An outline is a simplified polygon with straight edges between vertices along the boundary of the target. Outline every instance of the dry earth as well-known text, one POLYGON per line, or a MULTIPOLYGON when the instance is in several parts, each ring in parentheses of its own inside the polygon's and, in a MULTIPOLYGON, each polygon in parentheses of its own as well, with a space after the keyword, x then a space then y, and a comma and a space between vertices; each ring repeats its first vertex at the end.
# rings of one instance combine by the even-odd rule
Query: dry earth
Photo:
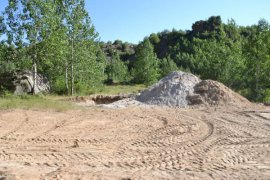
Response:
POLYGON ((29 110, 18 110, 0 111, 0 179, 139 179, 270 179, 270 107, 255 106, 247 108, 221 107, 212 108, 202 107, 190 109, 151 107, 138 107, 133 106, 123 109, 114 109, 98 107, 91 107, 86 110, 80 110, 65 112, 29 110))

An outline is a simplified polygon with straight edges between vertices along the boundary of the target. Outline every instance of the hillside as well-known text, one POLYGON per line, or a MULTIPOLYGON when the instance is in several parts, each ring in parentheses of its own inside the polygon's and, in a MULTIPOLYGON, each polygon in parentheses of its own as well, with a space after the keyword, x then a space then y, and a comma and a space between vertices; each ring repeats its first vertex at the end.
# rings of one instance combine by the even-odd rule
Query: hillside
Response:
POLYGON ((99 45, 102 50, 105 54, 107 58, 107 60, 111 60, 113 53, 118 53, 120 56, 121 60, 125 61, 129 61, 134 60, 134 57, 136 45, 126 42, 122 42, 121 40, 117 40, 113 42, 113 43, 109 41, 110 42, 100 42, 99 45))

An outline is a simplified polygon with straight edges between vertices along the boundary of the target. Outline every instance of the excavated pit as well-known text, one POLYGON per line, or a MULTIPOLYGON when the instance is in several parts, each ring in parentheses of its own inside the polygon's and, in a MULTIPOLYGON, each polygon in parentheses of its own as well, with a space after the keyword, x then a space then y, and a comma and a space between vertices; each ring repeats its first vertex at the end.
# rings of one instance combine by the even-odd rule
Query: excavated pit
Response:
POLYGON ((71 100, 78 103, 85 103, 93 105, 113 104, 112 103, 125 99, 130 98, 134 96, 133 94, 124 94, 122 95, 94 95, 87 97, 78 96, 72 99, 71 100))

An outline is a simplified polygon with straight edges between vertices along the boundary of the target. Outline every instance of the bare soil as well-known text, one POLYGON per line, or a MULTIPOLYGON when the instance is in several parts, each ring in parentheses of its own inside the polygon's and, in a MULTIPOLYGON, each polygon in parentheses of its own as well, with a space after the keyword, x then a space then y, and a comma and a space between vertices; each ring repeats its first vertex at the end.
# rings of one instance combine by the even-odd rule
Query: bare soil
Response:
POLYGON ((229 107, 221 106, 215 107, 179 108, 130 106, 123 109, 116 109, 97 107, 92 107, 82 110, 63 112, 32 110, 12 110, 0 111, 0 179, 269 179, 270 175, 270 107, 253 105, 246 107, 229 107))

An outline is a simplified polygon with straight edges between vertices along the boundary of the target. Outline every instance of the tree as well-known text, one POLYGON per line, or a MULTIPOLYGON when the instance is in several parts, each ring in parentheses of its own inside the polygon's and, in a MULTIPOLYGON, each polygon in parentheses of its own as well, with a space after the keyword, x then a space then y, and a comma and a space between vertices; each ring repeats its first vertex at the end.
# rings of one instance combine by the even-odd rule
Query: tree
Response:
POLYGON ((7 35, 6 36, 5 43, 7 45, 4 54, 4 58, 2 62, 2 68, 3 66, 2 72, 7 71, 11 72, 12 71, 18 68, 21 68, 22 58, 23 57, 22 53, 22 49, 23 43, 22 44, 23 35, 23 31, 21 18, 21 14, 19 10, 19 8, 20 4, 18 0, 9 0, 8 5, 3 13, 3 16, 0 17, 0 24, 1 22, 0 29, 0 35, 3 34, 7 35))
POLYGON ((136 49, 135 55, 135 59, 133 71, 133 77, 136 83, 143 83, 147 85, 149 85, 157 81, 158 75, 159 77, 158 70, 159 72, 158 65, 158 60, 155 53, 154 52, 153 46, 147 38, 146 40, 139 44, 137 48, 136 49))
POLYGON ((169 57, 167 58, 165 58, 161 60, 160 65, 160 74, 161 78, 167 75, 173 71, 179 70, 178 69, 178 68, 175 62, 169 57))
POLYGON ((37 0, 29 1, 25 1, 21 0, 22 5, 23 9, 23 15, 22 15, 24 31, 26 32, 26 39, 28 40, 29 46, 28 50, 32 61, 33 81, 32 93, 36 95, 37 89, 37 85, 36 87, 37 81, 37 77, 38 61, 40 58, 42 51, 38 49, 41 47, 41 43, 43 39, 42 33, 44 32, 44 23, 43 25, 44 12, 42 12, 42 7, 46 4, 42 1, 37 0))
POLYGON ((153 33, 149 36, 149 38, 151 43, 153 44, 157 44, 161 41, 160 40, 157 34, 153 33))
POLYGON ((29 59, 32 67, 34 84, 32 90, 33 95, 37 92, 36 84, 37 76, 37 72, 40 72, 48 77, 53 85, 61 79, 65 79, 66 91, 68 93, 74 94, 74 86, 80 84, 89 87, 93 87, 100 83, 104 80, 105 58, 103 58, 96 40, 97 34, 85 9, 85 0, 49 0, 45 1, 37 0, 30 1, 20 0, 9 0, 9 4, 4 13, 0 18, 0 36, 5 32, 6 38, 6 43, 1 45, 1 60, 0 65, 2 71, 17 69, 29 69, 29 59), (71 84, 71 90, 68 88, 71 84), (23 61, 25 59, 28 61, 23 61))
POLYGON ((206 39, 210 37, 214 37, 218 38, 222 30, 222 21, 220 16, 212 16, 205 21, 204 20, 196 21, 192 26, 192 28, 191 35, 194 36, 204 39, 206 39))
POLYGON ((195 59, 197 65, 198 71, 202 78, 207 79, 217 80, 225 84, 230 87, 239 88, 240 82, 239 82, 242 77, 244 68, 244 59, 242 53, 242 46, 241 41, 235 42, 224 37, 219 40, 213 39, 205 40, 195 39, 193 43, 196 43, 195 52, 195 59))
POLYGON ((246 80, 251 91, 249 97, 254 100, 259 101, 263 100, 265 95, 264 94, 269 87, 270 89, 270 70, 269 72, 270 66, 270 31, 268 22, 264 20, 260 20, 257 26, 257 31, 250 36, 249 37, 247 42, 245 45, 244 52, 246 59, 246 64, 247 68, 246 71, 246 75, 247 79, 246 80))
POLYGON ((107 66, 107 70, 106 71, 108 75, 108 81, 111 82, 123 82, 127 81, 129 77, 128 73, 128 69, 126 65, 123 61, 120 60, 119 54, 115 52, 112 57, 112 58, 110 62, 107 66))
POLYGON ((6 27, 4 21, 4 16, 2 15, 0 15, 0 38, 5 32, 6 27))
MULTIPOLYGON (((74 95, 74 88, 76 75, 80 78, 80 82, 86 74, 82 75, 82 73, 93 72, 92 70, 99 70, 95 68, 91 70, 89 66, 85 66, 87 62, 96 63, 96 57, 94 53, 97 47, 94 41, 96 39, 97 35, 95 31, 94 27, 91 23, 90 17, 89 16, 85 9, 85 0, 74 0, 70 1, 66 0, 65 3, 66 12, 65 17, 66 26, 68 27, 68 31, 69 43, 70 52, 68 64, 70 64, 71 88, 71 95, 74 95), (79 72, 79 67, 83 68, 79 72)), ((93 81, 96 76, 91 77, 93 81)))

